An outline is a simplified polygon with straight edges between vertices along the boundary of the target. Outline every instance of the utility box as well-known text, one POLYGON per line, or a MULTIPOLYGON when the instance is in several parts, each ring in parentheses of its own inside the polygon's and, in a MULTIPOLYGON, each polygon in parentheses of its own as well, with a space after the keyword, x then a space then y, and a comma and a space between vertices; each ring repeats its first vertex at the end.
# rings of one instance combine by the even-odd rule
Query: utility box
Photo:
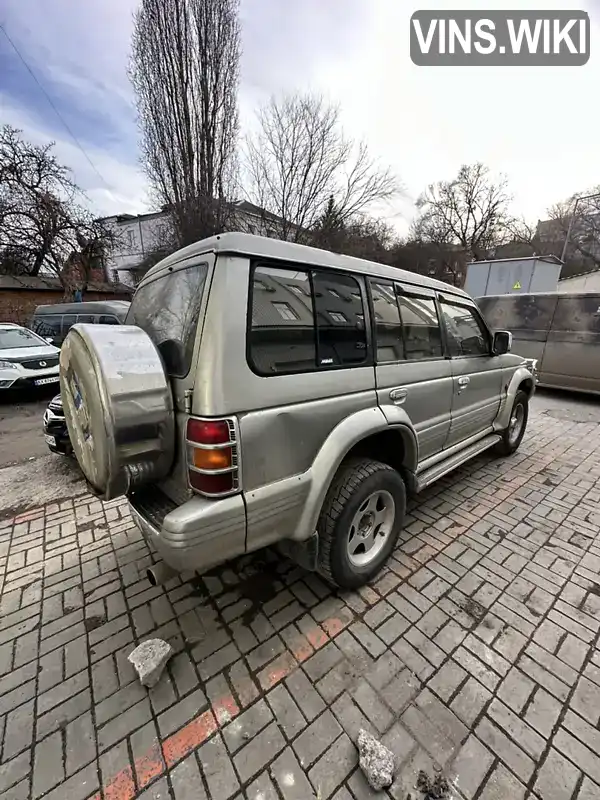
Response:
POLYGON ((525 293, 552 292, 558 290, 558 283, 563 263, 557 256, 550 255, 471 262, 467 267, 467 273, 464 289, 472 297, 480 297, 490 295, 525 293))

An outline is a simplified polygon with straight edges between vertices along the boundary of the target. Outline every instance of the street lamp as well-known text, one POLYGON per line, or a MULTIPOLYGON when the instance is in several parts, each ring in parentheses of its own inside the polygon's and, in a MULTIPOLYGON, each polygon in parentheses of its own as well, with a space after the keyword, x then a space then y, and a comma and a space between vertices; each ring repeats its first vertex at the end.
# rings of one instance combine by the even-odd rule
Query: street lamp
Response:
POLYGON ((561 256, 561 261, 564 263, 575 217, 578 204, 582 201, 587 200, 600 198, 600 193, 578 197, 575 202, 572 213, 570 218, 564 245, 561 256))

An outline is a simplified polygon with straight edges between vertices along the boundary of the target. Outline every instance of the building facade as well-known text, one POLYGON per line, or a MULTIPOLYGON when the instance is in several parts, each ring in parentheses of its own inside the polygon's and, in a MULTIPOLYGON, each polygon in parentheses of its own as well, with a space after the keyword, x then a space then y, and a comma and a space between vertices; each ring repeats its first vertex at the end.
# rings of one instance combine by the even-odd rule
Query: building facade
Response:
MULTIPOLYGON (((137 215, 124 214, 107 217, 102 220, 114 234, 115 244, 112 250, 105 255, 106 280, 112 283, 121 283, 134 288, 140 278, 139 267, 146 258, 173 240, 173 231, 170 213, 164 209, 163 211, 137 215)), ((279 228, 277 217, 246 201, 240 201, 232 204, 233 223, 237 231, 274 237, 278 236, 279 228)))

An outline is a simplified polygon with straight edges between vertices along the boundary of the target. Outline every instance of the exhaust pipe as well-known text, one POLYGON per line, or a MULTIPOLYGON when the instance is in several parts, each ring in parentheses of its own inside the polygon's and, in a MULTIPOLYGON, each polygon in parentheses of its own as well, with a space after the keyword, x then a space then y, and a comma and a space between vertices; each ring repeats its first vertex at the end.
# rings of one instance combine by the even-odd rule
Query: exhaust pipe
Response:
POLYGON ((145 571, 148 580, 153 587, 159 586, 165 583, 177 574, 176 571, 163 562, 158 563, 153 565, 145 571))

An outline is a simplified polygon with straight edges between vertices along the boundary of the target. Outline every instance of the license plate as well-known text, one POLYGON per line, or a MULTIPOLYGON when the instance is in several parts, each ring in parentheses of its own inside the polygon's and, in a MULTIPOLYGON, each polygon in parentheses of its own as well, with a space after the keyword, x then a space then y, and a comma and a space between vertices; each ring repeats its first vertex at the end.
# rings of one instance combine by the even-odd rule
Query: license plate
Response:
POLYGON ((56 441, 55 437, 51 435, 45 434, 44 437, 47 444, 52 446, 56 446, 56 441))
POLYGON ((53 377, 49 377, 40 379, 34 381, 34 385, 39 386, 39 385, 43 385, 60 382, 59 381, 59 376, 51 376, 53 377))

